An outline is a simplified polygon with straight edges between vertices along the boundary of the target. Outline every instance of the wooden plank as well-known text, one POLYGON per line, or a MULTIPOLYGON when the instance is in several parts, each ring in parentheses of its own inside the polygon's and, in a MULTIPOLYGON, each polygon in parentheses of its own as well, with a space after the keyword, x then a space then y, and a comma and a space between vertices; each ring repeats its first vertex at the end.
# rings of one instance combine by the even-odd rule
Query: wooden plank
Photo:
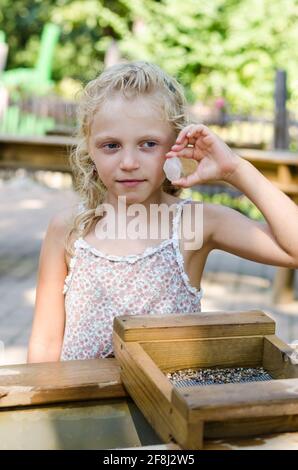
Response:
POLYGON ((0 167, 7 168, 16 168, 21 167, 38 170, 39 169, 45 169, 55 171, 70 171, 68 157, 66 149, 56 146, 46 147, 40 144, 25 144, 14 147, 10 147, 5 144, 0 146, 1 150, 0 157, 0 167))
MULTIPOLYGON (((283 433, 295 431, 298 431, 298 415, 281 415, 283 416, 257 417, 235 420, 207 422, 204 425, 204 439, 213 439, 235 437, 243 437, 258 436, 270 433, 283 433)), ((262 438, 258 437, 261 441, 262 438)), ((263 437, 265 440, 266 436, 263 437)), ((297 444, 298 446, 298 439, 297 444)))
POLYGON ((252 437, 246 438, 234 438, 230 439, 226 438, 220 441, 210 441, 206 440, 203 449, 206 450, 298 450, 298 432, 288 432, 286 433, 278 434, 262 435, 258 434, 258 436, 253 438, 252 437))
POLYGON ((53 136, 40 136, 36 137, 16 136, 6 136, 0 135, 0 168, 17 168, 22 167, 35 170, 70 171, 69 160, 68 156, 71 146, 75 143, 73 139, 69 137, 53 136))
POLYGON ((183 448, 190 449, 198 449, 202 447, 203 437, 203 428, 202 423, 198 422, 194 423, 187 423, 183 418, 171 404, 172 385, 170 383, 156 365, 139 344, 133 342, 125 344, 118 335, 114 332, 113 339, 115 355, 121 364, 121 378, 127 390, 148 421, 164 442, 171 442, 174 438, 183 448))
POLYGON ((226 367, 246 367, 262 366, 263 350, 263 336, 239 336, 241 337, 206 338, 195 340, 183 340, 140 343, 146 352, 162 371, 174 371, 178 369, 202 367, 213 367, 217 366, 226 367))
POLYGON ((259 150, 247 148, 238 148, 234 150, 238 155, 250 161, 261 162, 270 162, 276 164, 286 164, 296 166, 298 166, 298 153, 291 152, 286 150, 259 150))
POLYGON ((0 367, 0 407, 29 406, 29 405, 86 400, 90 400, 100 398, 123 397, 128 396, 120 379, 120 368, 116 360, 112 358, 110 359, 103 359, 81 360, 17 365, 0 367))
POLYGON ((200 386, 186 387, 182 389, 173 388, 172 399, 173 407, 178 409, 185 418, 190 422, 196 422, 197 420, 212 421, 222 421, 232 419, 241 418, 289 415, 298 415, 298 379, 285 379, 283 380, 275 380, 263 382, 255 382, 232 384, 200 386))
POLYGON ((128 315, 115 318, 114 323, 114 329, 124 342, 133 341, 167 340, 172 339, 186 339, 231 336, 270 335, 275 333, 275 323, 273 319, 260 310, 248 310, 250 311, 230 312, 200 312, 190 315, 179 314, 175 315, 152 315, 152 317, 139 315, 136 316, 128 315))
MULTIPOLYGON (((218 439, 214 440, 204 439, 203 450, 298 450, 298 432, 285 432, 277 434, 277 433, 267 435, 263 435, 259 432, 258 436, 243 438, 235 438, 229 439, 228 437, 219 441, 218 439)), ((146 446, 138 447, 138 450, 181 450, 181 447, 176 444, 164 444, 162 445, 146 446)), ((136 448, 126 448, 122 450, 132 450, 136 448)), ((210 422, 206 424, 209 426, 210 422)))
POLYGON ((276 336, 273 335, 264 337, 263 367, 270 373, 270 375, 276 379, 298 378, 298 366, 292 363, 290 357, 295 350, 276 336))

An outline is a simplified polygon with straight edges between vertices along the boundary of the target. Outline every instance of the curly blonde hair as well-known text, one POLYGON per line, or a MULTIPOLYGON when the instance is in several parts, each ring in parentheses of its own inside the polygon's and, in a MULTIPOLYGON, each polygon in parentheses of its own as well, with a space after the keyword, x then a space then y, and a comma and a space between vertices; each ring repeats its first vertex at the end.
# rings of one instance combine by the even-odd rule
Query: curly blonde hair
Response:
MULTIPOLYGON (((92 226, 101 216, 95 214, 96 209, 103 201, 107 190, 97 173, 93 171, 94 167, 93 162, 88 152, 88 139, 93 117, 103 103, 116 91, 126 97, 147 96, 152 95, 156 96, 167 121, 171 123, 176 134, 189 123, 186 101, 182 85, 173 77, 169 75, 156 65, 143 61, 130 62, 117 64, 106 69, 95 79, 89 82, 82 91, 78 111, 77 145, 71 150, 70 161, 73 177, 74 190, 79 194, 84 206, 84 210, 75 215, 69 226, 69 231, 66 238, 66 252, 73 257, 73 248, 72 237, 76 238, 78 236, 84 237, 88 233, 92 226)), ((176 196, 180 195, 181 189, 173 186, 166 177, 162 187, 164 192, 176 196)))

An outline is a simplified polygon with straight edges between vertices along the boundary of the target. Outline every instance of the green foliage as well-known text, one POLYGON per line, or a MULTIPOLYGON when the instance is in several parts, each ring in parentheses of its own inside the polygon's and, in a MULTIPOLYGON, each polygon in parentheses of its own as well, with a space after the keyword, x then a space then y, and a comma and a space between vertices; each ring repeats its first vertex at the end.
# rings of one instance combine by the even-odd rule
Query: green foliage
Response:
POLYGON ((251 219, 259 221, 264 221, 264 217, 257 207, 244 195, 237 197, 232 196, 225 192, 218 193, 210 195, 209 194, 192 189, 184 189, 180 196, 183 199, 190 197, 195 201, 200 201, 215 204, 221 204, 237 210, 251 219))
POLYGON ((92 78, 102 70, 104 57, 111 38, 115 38, 124 57, 128 59, 143 59, 156 62, 176 77, 185 85, 188 99, 192 102, 199 100, 206 102, 220 96, 226 96, 231 111, 263 112, 272 110, 275 68, 286 68, 288 73, 289 93, 289 109, 296 110, 298 103, 298 49, 296 45, 298 34, 298 0, 213 0, 202 2, 194 0, 5 0, 0 0, 0 28, 5 32, 9 46, 8 68, 20 66, 32 66, 35 62, 40 34, 44 23, 48 21, 56 22, 63 29, 56 55, 53 76, 58 81, 65 77, 84 82, 92 78))

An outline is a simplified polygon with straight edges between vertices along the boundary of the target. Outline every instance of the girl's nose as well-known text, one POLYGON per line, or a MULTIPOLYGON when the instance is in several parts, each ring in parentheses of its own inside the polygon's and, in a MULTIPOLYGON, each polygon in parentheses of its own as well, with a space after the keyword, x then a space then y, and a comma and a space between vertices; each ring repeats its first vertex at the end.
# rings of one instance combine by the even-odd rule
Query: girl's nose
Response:
POLYGON ((134 169, 139 168, 139 162, 138 157, 135 152, 131 151, 125 151, 121 156, 120 167, 122 170, 127 169, 125 170, 130 170, 134 169))

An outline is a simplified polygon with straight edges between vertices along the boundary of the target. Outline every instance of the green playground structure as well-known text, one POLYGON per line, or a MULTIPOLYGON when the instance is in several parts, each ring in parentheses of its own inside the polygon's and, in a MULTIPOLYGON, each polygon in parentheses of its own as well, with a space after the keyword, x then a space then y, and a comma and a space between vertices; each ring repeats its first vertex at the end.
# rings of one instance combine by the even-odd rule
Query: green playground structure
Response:
MULTIPOLYGON (((55 127, 55 121, 52 117, 43 116, 38 113, 23 109, 22 102, 25 96, 41 97, 47 94, 52 90, 54 83, 51 77, 54 52, 60 33, 60 28, 56 25, 48 22, 44 27, 41 36, 38 57, 34 68, 18 68, 0 72, 0 88, 3 87, 9 92, 9 104, 0 114, 0 134, 21 135, 42 135, 55 127)), ((0 31, 0 43, 5 44, 5 36, 4 32, 0 31)))
POLYGON ((23 90, 35 93, 33 94, 44 94, 52 88, 53 82, 51 79, 52 65, 55 47, 58 41, 60 33, 60 28, 56 25, 48 22, 44 27, 42 32, 38 57, 34 68, 18 68, 2 72, 0 76, 0 80, 9 90, 13 90, 19 87, 23 90))
POLYGON ((30 136, 45 135, 49 131, 55 128, 55 120, 51 117, 42 117, 37 115, 33 113, 23 112, 20 109, 17 105, 10 105, 6 110, 3 117, 0 121, 0 134, 5 135, 19 135, 30 136))

